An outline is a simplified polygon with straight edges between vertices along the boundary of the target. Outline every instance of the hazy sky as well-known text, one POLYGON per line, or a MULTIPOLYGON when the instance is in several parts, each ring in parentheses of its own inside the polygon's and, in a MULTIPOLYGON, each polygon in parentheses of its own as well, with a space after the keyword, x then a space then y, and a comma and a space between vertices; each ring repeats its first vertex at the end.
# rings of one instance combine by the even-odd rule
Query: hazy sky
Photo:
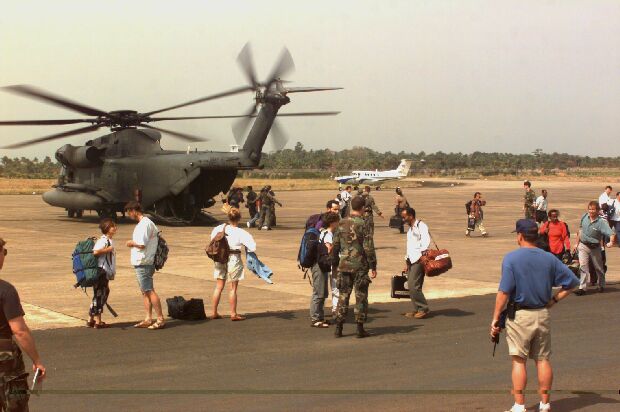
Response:
MULTIPOLYGON (((303 1, 34 1, 4 2, 0 16, 0 85, 32 84, 104 110, 127 109, 149 111, 245 84, 235 58, 247 40, 252 42, 259 78, 266 77, 283 46, 288 46, 298 70, 287 78, 297 86, 343 86, 343 91, 291 95, 292 102, 281 112, 341 110, 340 116, 320 118, 284 118, 280 120, 291 138, 287 147, 300 140, 308 148, 344 149, 359 144, 383 151, 483 151, 530 152, 535 149, 594 155, 620 155, 617 142, 620 135, 620 2, 616 0, 418 1, 303 1)), ((75 118, 75 113, 0 91, 0 119, 75 118)), ((198 144, 199 149, 226 149, 233 141, 230 120, 159 122, 162 127, 212 137, 211 142, 198 144)), ((169 115, 241 114, 253 102, 251 93, 165 113, 169 115)), ((74 125, 45 127, 0 127, 0 143, 5 144, 67 130, 74 125)), ((52 156, 56 148, 65 143, 77 144, 108 132, 102 128, 99 132, 14 151, 0 150, 0 156, 52 156)), ((163 144, 165 148, 185 148, 186 144, 165 136, 163 144)))

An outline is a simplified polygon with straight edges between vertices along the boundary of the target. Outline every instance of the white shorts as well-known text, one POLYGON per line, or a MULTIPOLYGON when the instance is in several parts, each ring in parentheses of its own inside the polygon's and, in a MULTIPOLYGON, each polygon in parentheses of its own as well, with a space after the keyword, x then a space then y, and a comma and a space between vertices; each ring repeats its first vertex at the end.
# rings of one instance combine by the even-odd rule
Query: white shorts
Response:
POLYGON ((244 279, 244 268, 242 259, 240 254, 230 254, 229 257, 228 263, 226 264, 215 262, 214 267, 214 278, 217 279, 232 281, 239 281, 244 279))

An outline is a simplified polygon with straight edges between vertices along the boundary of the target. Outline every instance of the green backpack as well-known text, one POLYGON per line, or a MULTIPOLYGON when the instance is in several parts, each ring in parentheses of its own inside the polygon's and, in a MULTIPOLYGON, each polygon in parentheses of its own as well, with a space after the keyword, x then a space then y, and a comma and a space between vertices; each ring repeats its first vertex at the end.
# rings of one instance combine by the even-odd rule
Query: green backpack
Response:
POLYGON ((73 271, 76 277, 76 281, 74 287, 91 287, 95 285, 101 276, 101 270, 98 265, 98 258, 93 253, 96 238, 87 238, 86 240, 78 242, 72 255, 73 271))

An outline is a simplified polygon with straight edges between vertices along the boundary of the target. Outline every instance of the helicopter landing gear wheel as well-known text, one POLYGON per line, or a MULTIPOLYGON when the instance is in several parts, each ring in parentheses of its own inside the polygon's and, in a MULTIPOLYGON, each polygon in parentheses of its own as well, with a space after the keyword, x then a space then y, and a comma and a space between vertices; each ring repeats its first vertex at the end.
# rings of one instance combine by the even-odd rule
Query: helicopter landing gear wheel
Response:
POLYGON ((83 216, 84 211, 80 209, 81 210, 76 210, 75 213, 75 217, 78 218, 82 218, 83 216))
POLYGON ((67 209, 67 216, 70 218, 74 218, 76 214, 76 211, 73 209, 67 209))
POLYGON ((380 185, 379 187, 378 185, 375 189, 376 191, 380 191, 381 189, 380 185))
POLYGON ((114 211, 110 209, 105 209, 101 210, 98 210, 97 212, 100 218, 104 219, 105 218, 110 218, 114 220, 116 223, 117 219, 117 216, 116 211, 114 211))

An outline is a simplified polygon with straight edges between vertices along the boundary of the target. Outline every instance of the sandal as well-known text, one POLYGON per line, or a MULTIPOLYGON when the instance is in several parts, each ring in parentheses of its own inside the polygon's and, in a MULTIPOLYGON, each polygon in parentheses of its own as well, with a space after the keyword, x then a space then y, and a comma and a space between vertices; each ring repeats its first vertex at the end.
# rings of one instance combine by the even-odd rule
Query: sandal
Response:
POLYGON ((239 315, 234 315, 236 316, 231 316, 231 321, 242 321, 246 320, 246 317, 239 315))
POLYGON ((96 323, 94 326, 95 330, 96 329, 111 328, 109 327, 111 326, 104 322, 100 322, 102 323, 96 323))
POLYGON ((162 320, 157 320, 157 321, 149 326, 148 329, 151 330, 163 329, 165 326, 165 322, 162 320))
POLYGON ((210 318, 208 319, 215 320, 224 318, 222 316, 218 314, 218 315, 208 317, 210 318))
POLYGON ((311 323, 311 327, 318 328, 328 328, 329 326, 329 324, 323 321, 315 321, 311 323))
POLYGON ((144 320, 134 325, 134 328, 149 328, 154 322, 151 320, 144 320))
POLYGON ((95 322, 93 319, 92 321, 88 321, 86 322, 86 326, 89 328, 93 328, 95 326, 95 322))

